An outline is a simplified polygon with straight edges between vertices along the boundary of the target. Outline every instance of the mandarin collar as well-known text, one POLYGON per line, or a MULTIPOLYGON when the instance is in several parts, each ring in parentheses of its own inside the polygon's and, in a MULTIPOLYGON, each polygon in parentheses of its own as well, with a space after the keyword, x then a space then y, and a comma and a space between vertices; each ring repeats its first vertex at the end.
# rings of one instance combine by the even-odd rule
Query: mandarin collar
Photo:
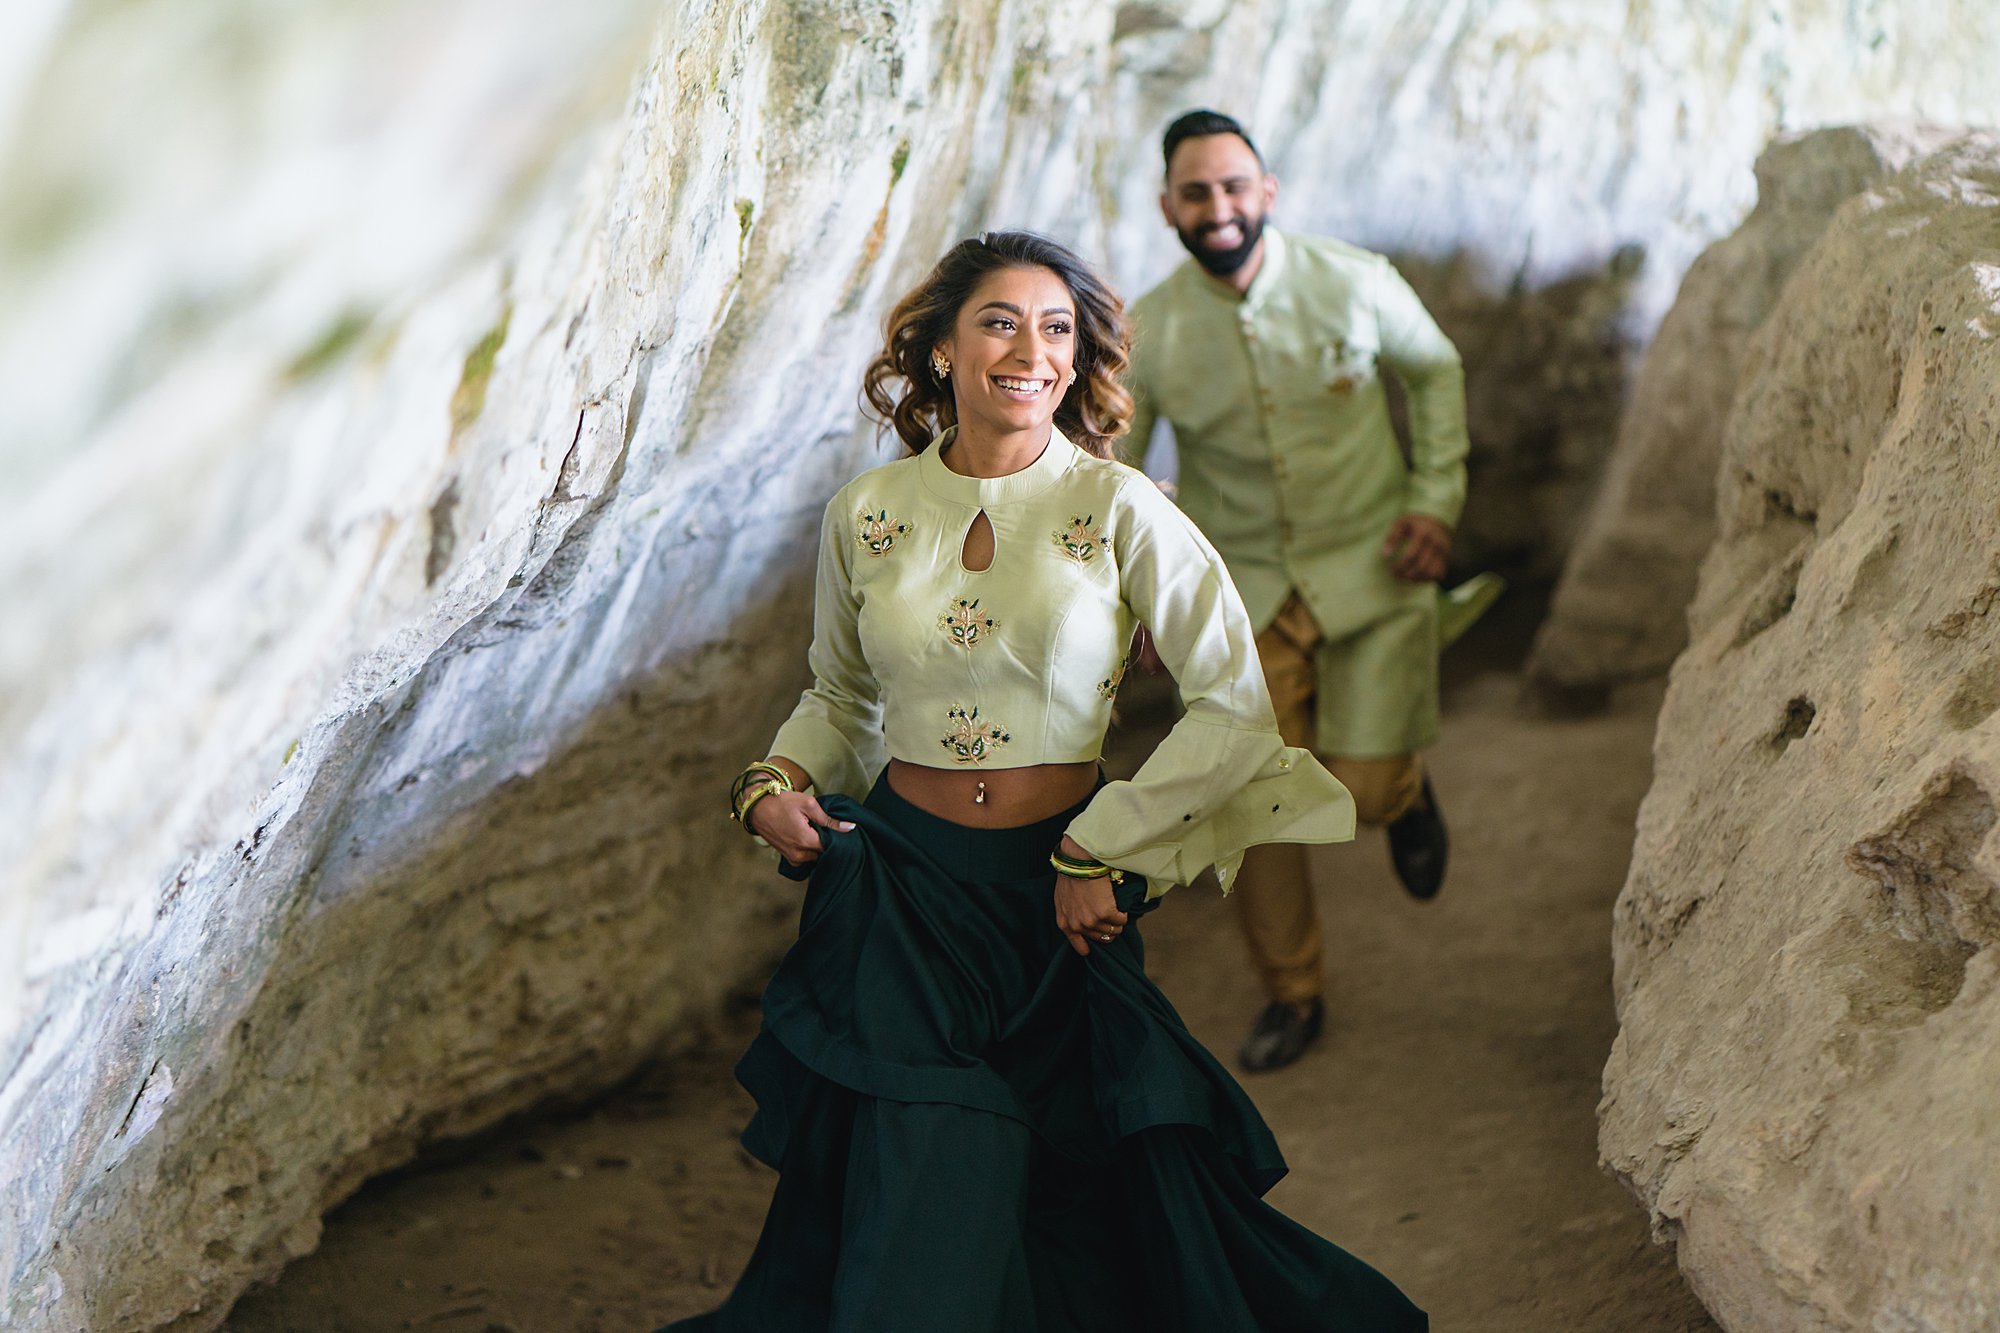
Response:
POLYGON ((1252 313, 1276 290, 1286 264, 1287 244, 1279 229, 1267 224, 1263 233, 1265 251, 1263 261, 1247 292, 1239 295, 1226 283, 1209 274, 1190 256, 1185 262, 1193 271, 1197 286, 1217 300, 1238 308, 1246 315, 1252 313))
POLYGON ((941 455, 956 438, 957 426, 947 427, 918 457, 918 471, 930 492, 951 502, 980 507, 1028 498, 1052 486, 1072 465, 1080 451, 1052 423, 1049 441, 1035 461, 1023 468, 1001 477, 978 478, 961 475, 944 464, 941 455))

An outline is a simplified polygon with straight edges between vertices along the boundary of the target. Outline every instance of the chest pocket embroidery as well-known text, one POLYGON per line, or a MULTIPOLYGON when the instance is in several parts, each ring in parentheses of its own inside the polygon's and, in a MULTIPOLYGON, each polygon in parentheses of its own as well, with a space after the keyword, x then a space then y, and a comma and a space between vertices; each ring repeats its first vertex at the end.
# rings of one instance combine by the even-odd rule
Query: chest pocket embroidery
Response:
POLYGON ((1080 565, 1088 564, 1100 554, 1108 554, 1111 549, 1111 539, 1103 534, 1100 527, 1094 524, 1094 516, 1073 516, 1068 526, 1053 533, 1052 538, 1058 548, 1068 557, 1080 565))
POLYGON ((1350 395, 1376 377, 1374 358, 1365 348, 1353 348, 1344 339, 1336 337, 1331 343, 1321 348, 1320 363, 1320 378, 1326 389, 1338 397, 1350 395))
POLYGON ((992 616, 981 611, 979 599, 961 597, 939 618, 938 624, 952 643, 968 651, 987 639, 998 627, 998 621, 992 616))
POLYGON ((981 720, 978 709, 975 705, 970 711, 960 706, 949 709, 946 716, 952 727, 940 742, 958 764, 980 764, 990 757, 998 747, 1007 743, 1011 738, 1003 727, 981 720))
POLYGON ((858 515, 857 542, 872 556, 885 556, 894 548, 898 540, 908 535, 911 529, 909 524, 892 519, 887 508, 873 513, 864 508, 858 515))

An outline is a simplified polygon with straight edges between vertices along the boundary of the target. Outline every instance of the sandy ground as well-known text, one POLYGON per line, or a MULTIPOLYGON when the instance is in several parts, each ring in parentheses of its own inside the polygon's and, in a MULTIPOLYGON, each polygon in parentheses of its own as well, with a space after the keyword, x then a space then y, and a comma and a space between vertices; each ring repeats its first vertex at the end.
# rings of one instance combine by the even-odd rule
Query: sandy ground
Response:
MULTIPOLYGON (((1330 947, 1329 1029, 1319 1045, 1291 1069, 1245 1078, 1294 1168, 1271 1196, 1280 1207, 1385 1271, 1431 1314, 1438 1333, 1693 1333, 1714 1328, 1663 1251, 1649 1243, 1641 1212, 1596 1166, 1594 1103, 1614 1028, 1608 947, 1611 905, 1625 872, 1634 813, 1647 785, 1656 687, 1627 692, 1603 718, 1559 722, 1525 716, 1512 673, 1460 669, 1447 686, 1447 734, 1431 761, 1454 839, 1452 876, 1437 902, 1413 903, 1392 880, 1380 833, 1313 854, 1330 947)), ((413 1329, 454 1333, 631 1333, 717 1304, 750 1252, 775 1177, 734 1142, 751 1109, 727 1069, 756 1022, 750 1001, 721 1020, 707 1053, 660 1067, 585 1112, 527 1120, 372 1184, 330 1217, 321 1249, 239 1304, 226 1326, 238 1333, 350 1333, 413 1329)), ((1206 886, 1181 889, 1146 924, 1152 971, 1196 1034, 1218 1051, 1233 1052, 1259 1004, 1227 903, 1206 886)))

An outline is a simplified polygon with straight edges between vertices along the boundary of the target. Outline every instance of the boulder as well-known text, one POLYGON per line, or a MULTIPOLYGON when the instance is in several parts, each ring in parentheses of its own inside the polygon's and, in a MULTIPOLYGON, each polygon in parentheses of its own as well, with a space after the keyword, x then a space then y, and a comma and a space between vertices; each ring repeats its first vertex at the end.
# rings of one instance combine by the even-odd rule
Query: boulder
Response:
POLYGON ((1596 707, 1622 681, 1663 674, 1686 642, 1686 613, 1701 560, 1714 537, 1715 488, 1725 426, 1746 344, 1769 314, 1792 271, 1823 232, 1839 205, 1882 175, 1901 169, 1940 141, 1945 132, 1909 126, 1863 126, 1823 129, 1779 137, 1757 159, 1758 203, 1743 224, 1696 259, 1644 357, 1607 464, 1529 657, 1527 676, 1542 700, 1561 709, 1596 707))
POLYGON ((1764 1333, 1888 1330, 1967 1333, 2000 1325, 2000 1044, 2000 844, 1993 832, 2000 781, 2000 209, 2000 136, 1963 138, 1842 204, 1747 347, 1722 452, 1718 540, 1702 565, 1687 649, 1673 667, 1630 871, 1614 915, 1618 1037, 1605 1071, 1600 1144, 1605 1163, 1648 1208, 1694 1288, 1726 1328, 1764 1333))

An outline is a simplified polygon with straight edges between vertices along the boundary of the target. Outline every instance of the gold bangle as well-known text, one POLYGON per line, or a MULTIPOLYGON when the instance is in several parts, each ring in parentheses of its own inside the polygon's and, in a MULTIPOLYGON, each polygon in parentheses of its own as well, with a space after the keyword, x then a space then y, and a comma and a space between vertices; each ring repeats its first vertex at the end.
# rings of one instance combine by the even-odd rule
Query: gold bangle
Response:
POLYGON ((746 784, 732 802, 732 815, 741 823, 748 809, 758 796, 775 791, 791 789, 775 781, 766 779, 746 784))
POLYGON ((745 806, 745 799, 752 789, 759 786, 773 786, 786 791, 796 790, 789 774, 777 766, 764 761, 760 761, 745 768, 733 781, 730 794, 731 816, 740 822, 745 806))
POLYGON ((768 761, 758 761, 747 766, 745 773, 760 773, 767 774, 782 785, 784 790, 797 790, 790 775, 786 770, 768 761))
POLYGON ((1084 880, 1099 879, 1109 879, 1115 885, 1123 882, 1123 872, 1102 862, 1092 861, 1079 861, 1057 852, 1050 855, 1050 862, 1058 873, 1066 877, 1084 880))
POLYGON ((766 797, 781 789, 777 782, 765 782, 756 785, 751 789, 749 797, 736 817, 745 830, 755 836, 754 830, 750 822, 752 813, 759 802, 766 797))

